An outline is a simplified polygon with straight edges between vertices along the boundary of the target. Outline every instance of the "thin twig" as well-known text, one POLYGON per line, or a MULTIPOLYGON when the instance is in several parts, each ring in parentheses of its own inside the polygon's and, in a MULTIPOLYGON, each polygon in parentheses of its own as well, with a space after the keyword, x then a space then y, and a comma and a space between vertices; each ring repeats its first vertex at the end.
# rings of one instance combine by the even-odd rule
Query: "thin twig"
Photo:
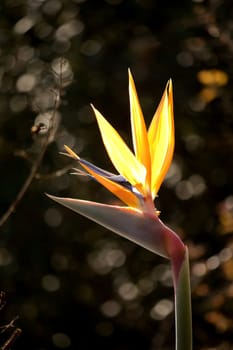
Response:
POLYGON ((13 332, 12 334, 5 342, 1 347, 0 350, 6 350, 10 349, 12 345, 19 336, 21 335, 22 331, 20 328, 16 328, 13 332))
POLYGON ((44 174, 36 173, 35 175, 35 179, 43 180, 47 180, 62 176, 63 175, 69 170, 72 166, 70 163, 69 165, 48 174, 44 174))
POLYGON ((48 141, 49 137, 47 137, 44 141, 42 146, 41 151, 38 156, 32 167, 29 175, 26 179, 23 185, 18 193, 16 197, 7 210, 2 216, 0 220, 0 226, 4 226, 3 225, 14 211, 19 203, 22 199, 30 185, 41 163, 45 153, 48 146, 48 141))
POLYGON ((0 327, 1 331, 0 333, 4 333, 5 332, 11 328, 15 328, 15 323, 17 319, 18 321, 19 317, 20 316, 16 316, 16 317, 9 322, 9 323, 4 325, 0 327))

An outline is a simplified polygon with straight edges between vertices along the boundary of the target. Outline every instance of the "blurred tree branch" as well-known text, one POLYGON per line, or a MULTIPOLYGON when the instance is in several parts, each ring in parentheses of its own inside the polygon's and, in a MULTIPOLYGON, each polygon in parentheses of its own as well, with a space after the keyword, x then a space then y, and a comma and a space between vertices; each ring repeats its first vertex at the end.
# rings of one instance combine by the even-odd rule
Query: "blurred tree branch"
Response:
MULTIPOLYGON (((2 334, 9 331, 13 329, 13 330, 12 334, 8 337, 0 347, 0 350, 6 350, 10 349, 15 341, 20 335, 22 332, 23 331, 19 328, 15 326, 15 322, 18 318, 18 316, 14 317, 9 323, 4 325, 0 327, 1 331, 0 334, 2 334)), ((5 297, 6 299, 6 293, 2 291, 0 291, 0 310, 1 310, 5 307, 6 303, 5 297)))
POLYGON ((52 70, 53 74, 58 78, 57 86, 58 85, 57 91, 53 90, 54 96, 55 96, 54 101, 54 106, 52 110, 51 114, 49 114, 50 118, 48 118, 48 124, 46 125, 40 122, 36 123, 31 129, 32 133, 36 134, 41 132, 46 133, 42 140, 41 144, 41 148, 39 153, 37 157, 33 163, 29 174, 15 198, 6 211, 0 219, 0 227, 3 226, 8 219, 15 211, 28 189, 31 183, 35 177, 42 162, 47 149, 49 145, 55 138, 58 126, 57 115, 57 111, 59 107, 62 93, 63 83, 63 67, 66 62, 64 59, 61 59, 60 62, 59 72, 58 73, 54 70, 52 70))

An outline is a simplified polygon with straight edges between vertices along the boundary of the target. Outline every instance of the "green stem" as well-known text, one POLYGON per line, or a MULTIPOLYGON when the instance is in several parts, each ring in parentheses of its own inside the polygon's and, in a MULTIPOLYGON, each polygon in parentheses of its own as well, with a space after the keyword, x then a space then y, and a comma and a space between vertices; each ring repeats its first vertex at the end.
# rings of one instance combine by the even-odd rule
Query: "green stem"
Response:
MULTIPOLYGON (((186 248, 184 258, 180 268, 178 276, 174 283, 175 295, 175 313, 176 335, 176 350, 192 350, 192 322, 191 299, 190 277, 189 268, 189 256, 187 246, 186 248)), ((175 267, 173 263, 173 271, 175 267)))

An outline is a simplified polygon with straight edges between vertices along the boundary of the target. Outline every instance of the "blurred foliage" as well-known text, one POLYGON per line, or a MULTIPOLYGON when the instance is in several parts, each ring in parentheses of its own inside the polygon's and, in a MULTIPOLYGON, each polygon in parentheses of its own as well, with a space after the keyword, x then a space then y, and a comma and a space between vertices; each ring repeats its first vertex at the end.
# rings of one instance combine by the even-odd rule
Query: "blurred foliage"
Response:
POLYGON ((176 230, 190 248, 193 300, 194 349, 231 350, 233 342, 233 191, 232 186, 233 152, 233 44, 232 1, 210 0, 181 0, 177 1, 145 0, 2 0, 0 6, 0 213, 2 216, 14 201, 36 162, 38 163, 34 178, 14 212, 1 227, 0 248, 0 265, 1 287, 7 294, 7 305, 0 311, 2 327, 18 315, 16 322, 23 332, 12 348, 37 350, 66 348, 91 349, 172 349, 174 344, 173 295, 169 263, 87 220, 51 202, 44 193, 109 202, 116 200, 99 185, 68 174, 76 163, 59 154, 66 143, 84 157, 111 171, 112 166, 106 156, 89 103, 93 103, 130 143, 127 67, 132 69, 146 120, 150 120, 158 103, 167 80, 172 77, 174 85, 176 144, 174 161, 156 202, 163 220, 176 230), (50 124, 56 101, 59 108, 54 119, 56 123, 50 124), (44 157, 38 162, 43 145, 46 144, 44 157), (54 132, 50 140, 46 139, 50 129, 54 132))

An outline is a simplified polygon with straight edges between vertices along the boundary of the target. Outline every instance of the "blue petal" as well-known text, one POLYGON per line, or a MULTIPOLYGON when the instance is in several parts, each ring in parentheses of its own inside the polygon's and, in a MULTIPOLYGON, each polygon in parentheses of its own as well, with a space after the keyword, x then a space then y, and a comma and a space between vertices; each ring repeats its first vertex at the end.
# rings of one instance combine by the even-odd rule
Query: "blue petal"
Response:
MULTIPOLYGON (((136 188, 131 185, 122 175, 117 175, 113 173, 107 171, 99 167, 98 167, 90 162, 86 161, 85 159, 79 158, 80 165, 81 164, 85 165, 88 167, 97 174, 109 179, 110 180, 121 185, 122 186, 126 188, 135 194, 136 194, 139 199, 143 199, 143 196, 138 192, 136 188)), ((86 174, 90 177, 95 180, 94 177, 89 174, 86 174)))

